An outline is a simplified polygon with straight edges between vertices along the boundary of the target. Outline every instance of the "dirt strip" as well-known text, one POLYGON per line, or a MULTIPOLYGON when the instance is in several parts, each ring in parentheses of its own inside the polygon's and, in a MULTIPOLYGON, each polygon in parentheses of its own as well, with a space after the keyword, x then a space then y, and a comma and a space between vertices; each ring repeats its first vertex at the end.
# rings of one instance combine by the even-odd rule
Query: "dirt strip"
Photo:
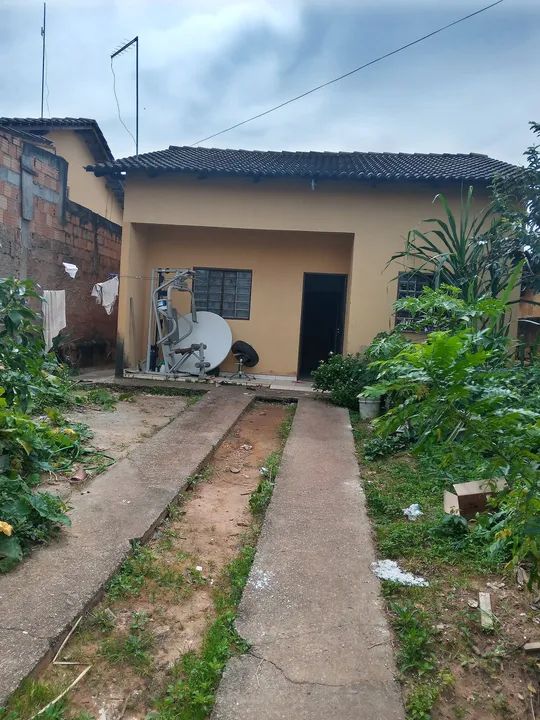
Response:
POLYGON ((0 705, 28 674, 49 658, 74 620, 96 601, 101 589, 129 553, 133 540, 147 537, 162 519, 170 503, 176 499, 188 480, 209 456, 252 401, 254 395, 240 389, 219 387, 211 391, 194 406, 186 410, 152 437, 135 448, 115 465, 92 481, 87 492, 72 497, 72 528, 65 530, 59 540, 36 552, 14 571, 0 578, 0 705))

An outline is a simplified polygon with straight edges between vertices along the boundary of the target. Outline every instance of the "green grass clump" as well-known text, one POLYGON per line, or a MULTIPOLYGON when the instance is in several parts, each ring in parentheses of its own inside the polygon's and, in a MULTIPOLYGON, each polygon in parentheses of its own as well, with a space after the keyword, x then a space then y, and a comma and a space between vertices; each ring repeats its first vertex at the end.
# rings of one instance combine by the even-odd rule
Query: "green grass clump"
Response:
POLYGON ((258 515, 264 513, 270 501, 279 469, 281 460, 281 452, 275 451, 268 456, 261 470, 262 478, 257 488, 250 496, 249 505, 253 514, 258 515))
POLYGON ((255 551, 254 546, 248 545, 243 548, 237 558, 229 564, 222 582, 215 595, 215 603, 218 615, 207 631, 200 651, 186 653, 174 668, 175 680, 168 687, 163 697, 157 701, 155 710, 151 716, 156 720, 204 720, 209 715, 214 703, 215 693, 225 665, 232 655, 246 651, 248 647, 234 628, 236 609, 249 574, 255 551))
POLYGON ((127 558, 120 569, 110 581, 107 590, 107 596, 112 600, 116 600, 139 595, 147 578, 152 578, 156 573, 156 557, 149 547, 140 545, 135 547, 133 554, 127 558))
POLYGON ((109 662, 113 664, 125 663, 142 673, 147 673, 152 666, 152 659, 150 652, 154 644, 154 637, 147 627, 149 620, 147 614, 134 612, 132 618, 128 632, 107 639, 101 644, 100 653, 109 662))

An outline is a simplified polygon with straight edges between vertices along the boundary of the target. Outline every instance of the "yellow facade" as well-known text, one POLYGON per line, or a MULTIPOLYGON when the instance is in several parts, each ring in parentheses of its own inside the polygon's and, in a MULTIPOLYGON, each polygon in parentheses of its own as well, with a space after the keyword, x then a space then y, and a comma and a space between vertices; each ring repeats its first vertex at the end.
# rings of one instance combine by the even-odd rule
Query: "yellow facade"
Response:
MULTIPOLYGON (((255 347, 260 357, 257 373, 293 376, 297 375, 303 279, 304 273, 334 273, 347 275, 347 292, 344 351, 355 352, 370 343, 375 333, 392 328, 398 266, 386 267, 392 254, 404 248, 406 232, 437 212, 432 203, 435 193, 443 191, 455 207, 460 201, 460 187, 436 188, 427 184, 352 184, 328 181, 312 186, 309 181, 265 180, 257 183, 244 179, 227 178, 197 179, 174 175, 152 178, 130 175, 126 181, 119 307, 119 336, 127 367, 136 367, 145 357, 151 270, 156 267, 210 267, 253 270, 250 320, 229 320, 234 339, 245 340, 255 347)), ((477 193, 478 209, 489 200, 477 193)), ((232 368, 231 357, 224 368, 232 368)))
POLYGON ((83 168, 96 162, 83 137, 74 130, 68 129, 51 129, 47 134, 47 139, 53 142, 57 154, 64 158, 68 163, 68 178, 69 198, 75 202, 118 224, 122 225, 122 209, 113 192, 107 187, 105 178, 96 176, 83 168))

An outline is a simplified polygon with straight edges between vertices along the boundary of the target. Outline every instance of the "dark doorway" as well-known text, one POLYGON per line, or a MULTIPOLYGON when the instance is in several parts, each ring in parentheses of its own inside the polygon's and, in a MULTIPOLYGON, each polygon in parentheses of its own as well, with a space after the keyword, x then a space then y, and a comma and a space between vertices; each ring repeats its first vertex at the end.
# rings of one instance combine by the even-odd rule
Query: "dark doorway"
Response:
POLYGON ((343 337, 347 279, 346 275, 310 273, 305 273, 304 278, 302 308, 298 375, 299 379, 309 379, 313 370, 317 367, 321 360, 326 360, 331 352, 341 352, 343 347, 343 337))

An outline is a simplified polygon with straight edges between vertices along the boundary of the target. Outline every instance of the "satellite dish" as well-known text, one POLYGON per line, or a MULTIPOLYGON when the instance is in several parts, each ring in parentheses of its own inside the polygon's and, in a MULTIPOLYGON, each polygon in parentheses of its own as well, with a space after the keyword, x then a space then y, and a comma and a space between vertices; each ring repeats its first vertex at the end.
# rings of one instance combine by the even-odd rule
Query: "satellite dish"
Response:
MULTIPOLYGON (((191 312, 184 317, 193 324, 192 332, 180 342, 182 347, 187 347, 192 344, 204 343, 208 347, 204 352, 204 361, 210 363, 206 370, 212 370, 222 363, 230 351, 232 342, 232 332, 227 322, 220 316, 214 313, 206 311, 196 311, 197 323, 193 322, 191 312)), ((199 369, 195 366, 198 360, 197 355, 190 355, 179 368, 182 372, 186 372, 195 375, 199 375, 199 369)))

